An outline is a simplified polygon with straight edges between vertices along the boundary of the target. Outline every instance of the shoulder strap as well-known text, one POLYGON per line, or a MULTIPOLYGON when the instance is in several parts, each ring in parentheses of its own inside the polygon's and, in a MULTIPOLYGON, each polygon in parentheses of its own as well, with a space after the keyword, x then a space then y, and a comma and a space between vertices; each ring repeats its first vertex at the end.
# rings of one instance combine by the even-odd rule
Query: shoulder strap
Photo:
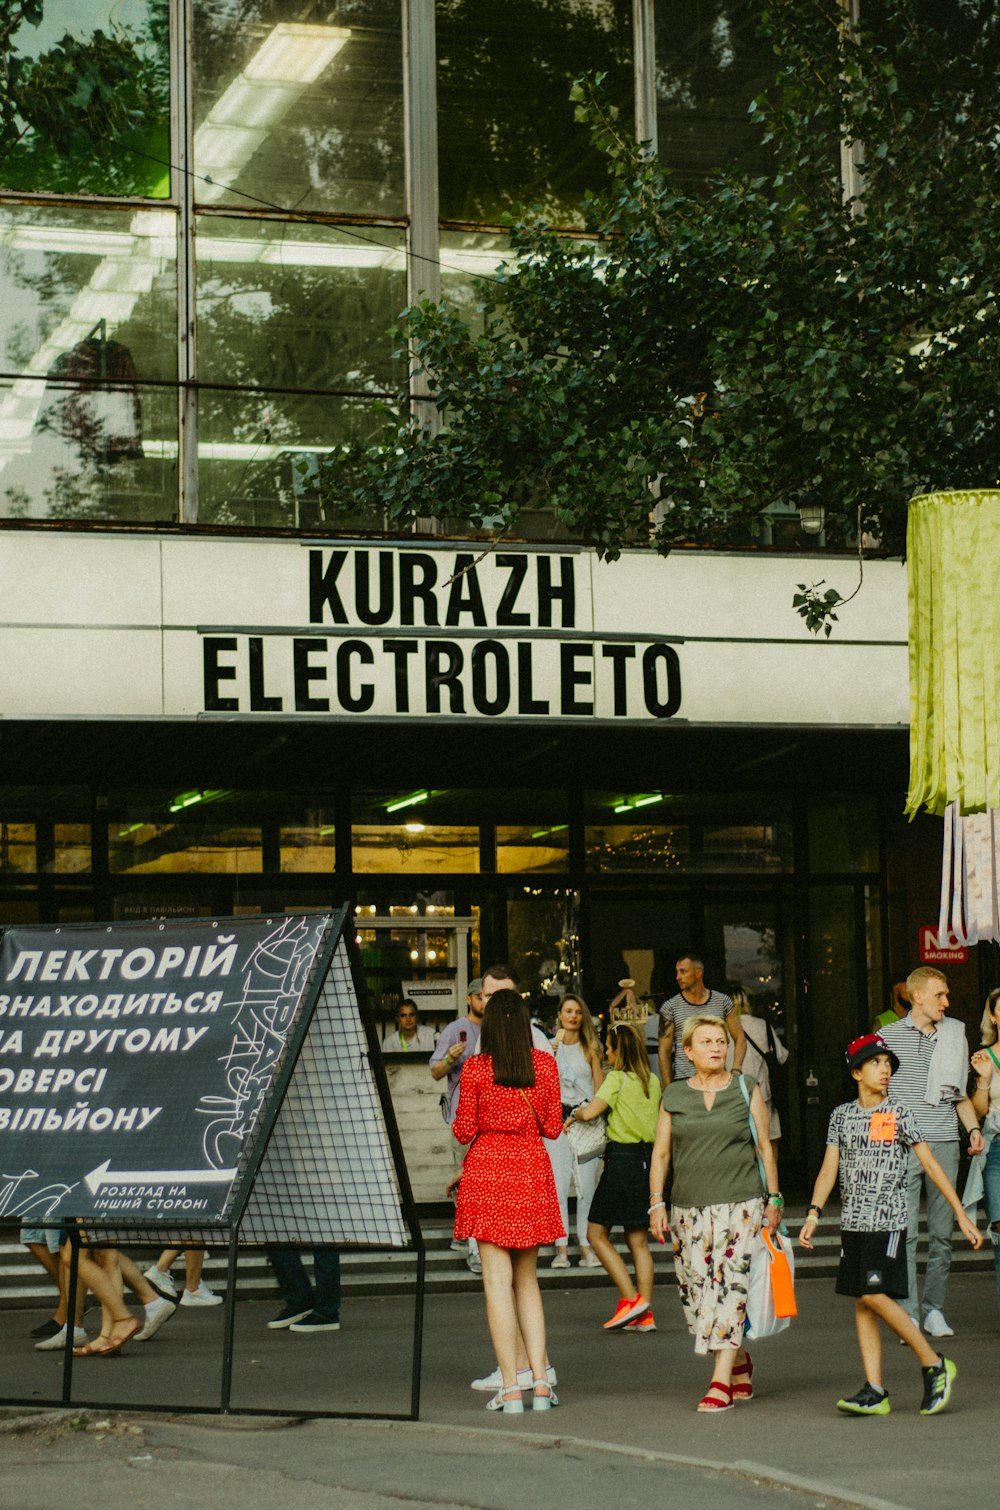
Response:
POLYGON ((523 1087, 519 1089, 521 1095, 533 1116, 540 1135, 543 1136, 541 1122, 536 1109, 533 1103, 527 1095, 526 1091, 523 1087))
POLYGON ((987 1051, 997 1069, 1000 1070, 1000 1059, 999 1061, 992 1047, 987 1046, 987 1051))
POLYGON ((763 1191, 767 1192, 767 1181, 760 1152, 759 1139, 755 1121, 753 1115, 750 1094, 748 1090, 746 1080, 741 1072, 737 1077, 741 1092, 746 1105, 751 1134, 757 1159, 757 1163, 763 1191))

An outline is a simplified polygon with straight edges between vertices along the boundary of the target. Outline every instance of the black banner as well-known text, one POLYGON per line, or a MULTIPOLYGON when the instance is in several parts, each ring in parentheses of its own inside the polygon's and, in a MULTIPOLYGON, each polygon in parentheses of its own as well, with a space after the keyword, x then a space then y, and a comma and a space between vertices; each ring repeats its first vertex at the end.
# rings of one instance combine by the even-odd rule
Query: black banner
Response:
POLYGON ((3 1152, 0 1219, 36 1226, 71 1217, 104 1218, 108 1225, 153 1222, 192 1225, 224 1221, 238 1193, 238 1182, 267 1133, 276 1088, 322 985, 318 963, 333 921, 326 915, 6 930, 0 944, 0 1146, 3 1152))

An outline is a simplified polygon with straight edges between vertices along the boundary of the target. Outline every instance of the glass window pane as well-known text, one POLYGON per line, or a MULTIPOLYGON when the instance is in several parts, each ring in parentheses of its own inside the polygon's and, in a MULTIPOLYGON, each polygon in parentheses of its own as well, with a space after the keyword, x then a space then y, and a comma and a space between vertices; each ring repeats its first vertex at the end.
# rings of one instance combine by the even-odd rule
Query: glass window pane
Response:
POLYGON ((196 194, 200 202, 329 212, 404 213, 400 0, 347 0, 315 7, 288 0, 194 0, 196 194))
POLYGON ((493 223, 519 203, 538 204, 552 224, 578 224, 583 191, 594 188, 604 176, 603 161, 590 145, 588 129, 575 123, 569 93, 573 81, 586 73, 607 73, 606 88, 629 129, 633 106, 631 63, 631 5, 628 0, 547 0, 507 0, 501 7, 492 0, 437 0, 440 206, 444 219, 493 223))
POLYGON ((4 188, 31 191, 168 197, 170 192, 168 0, 44 0, 38 25, 25 21, 13 36, 0 95, 0 123, 4 132, 0 153, 0 182, 4 188))
POLYGON ((793 833, 790 815, 783 810, 786 804, 772 796, 708 797, 680 797, 664 792, 587 794, 587 868, 599 871, 632 870, 672 870, 695 873, 744 872, 789 872, 793 865, 793 833))
POLYGON ((142 385, 176 379, 176 221, 170 211, 119 212, 7 206, 0 215, 0 370, 21 375, 0 384, 0 516, 155 521, 176 518, 177 395, 168 388, 142 385))
POLYGON ((109 867, 112 874, 183 873, 245 873, 262 871, 262 851, 259 827, 234 823, 220 815, 199 817, 187 814, 176 821, 127 821, 109 824, 109 867))
POLYGON ((811 804, 808 818, 810 870, 814 873, 872 872, 879 869, 879 826, 876 799, 860 794, 849 798, 818 801, 811 804))
POLYGON ((5 823, 0 823, 0 873, 7 874, 18 872, 34 872, 36 868, 36 840, 35 825, 30 823, 5 823))
POLYGON ((86 872, 91 869, 91 830, 89 824, 58 824, 54 824, 54 857, 53 868, 56 873, 71 873, 86 872))
POLYGON ((508 955, 521 975, 521 992, 528 998, 532 1013, 545 1019, 554 1018, 560 999, 566 991, 579 989, 580 975, 579 932, 579 893, 570 889, 547 892, 526 888, 510 894, 507 904, 508 955))
POLYGON ((378 872, 471 872, 479 870, 479 794, 458 790, 404 790, 357 793, 354 798, 353 861, 355 871, 378 872))
POLYGON ((747 113, 750 102, 774 80, 775 64, 767 42, 757 35, 760 8, 743 0, 655 0, 657 122, 659 158, 687 189, 698 189, 713 172, 732 164, 757 175, 773 171, 773 163, 747 113))
POLYGON ((306 814, 300 822, 282 825, 279 831, 280 855, 280 867, 283 872, 333 872, 335 865, 335 831, 333 812, 315 811, 306 814))

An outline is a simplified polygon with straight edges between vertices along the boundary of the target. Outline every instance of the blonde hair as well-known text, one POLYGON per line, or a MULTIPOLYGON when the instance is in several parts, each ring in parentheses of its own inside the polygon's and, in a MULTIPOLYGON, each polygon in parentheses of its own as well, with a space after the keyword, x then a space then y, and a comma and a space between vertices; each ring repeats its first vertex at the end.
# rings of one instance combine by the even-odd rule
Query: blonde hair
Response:
POLYGON ((711 1026, 721 1029, 727 1037, 731 1036, 724 1020, 716 1015, 699 1013, 688 1018, 684 1024, 681 1039, 682 1047, 687 1050, 690 1046, 695 1032, 702 1026, 711 1026))
POLYGON ((931 980, 939 980, 947 986, 947 978, 941 971, 931 966, 919 966, 906 977, 906 987, 908 995, 912 998, 915 991, 922 991, 931 980))
POLYGON ((607 1036, 607 1046, 609 1053, 614 1052, 617 1056, 621 1066, 626 1074, 632 1073, 640 1080, 644 1096, 648 1099, 650 1079, 649 1057, 644 1039, 632 1023, 625 1021, 615 1022, 609 1029, 607 1036))
MULTIPOLYGON (((728 993, 733 1003, 734 1011, 732 1015, 740 1016, 747 1015, 753 1015, 753 1005, 746 991, 741 987, 732 987, 728 993)), ((725 1018, 723 1024, 728 1027, 725 1018)))
POLYGON ((579 1030, 580 1042, 588 1058, 596 1056, 600 1059, 602 1055, 601 1046, 591 1013, 583 998, 575 992, 567 992, 561 1000, 557 1014, 557 1026, 561 1026, 561 1010, 567 1002, 575 1002, 581 1010, 581 1020, 579 1030))
POLYGON ((981 1021, 981 1045, 986 1046, 993 1046, 997 1042, 999 1034, 995 1015, 995 1010, 1000 999, 1000 987, 990 992, 986 1000, 981 1021))

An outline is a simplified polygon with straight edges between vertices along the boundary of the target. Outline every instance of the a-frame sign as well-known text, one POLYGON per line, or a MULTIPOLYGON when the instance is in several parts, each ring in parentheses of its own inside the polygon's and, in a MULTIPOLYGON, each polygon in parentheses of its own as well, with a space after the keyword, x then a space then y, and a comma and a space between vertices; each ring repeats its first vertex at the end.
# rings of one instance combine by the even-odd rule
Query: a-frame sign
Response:
MULTIPOLYGON (((424 1275, 424 1248, 355 947, 353 921, 347 907, 336 913, 5 930, 0 941, 0 1222, 68 1230, 76 1257, 80 1243, 99 1246, 209 1242, 228 1246, 229 1278, 220 1407, 230 1411, 237 1256, 241 1245, 332 1245, 339 1249, 412 1249, 418 1258, 410 1410, 404 1418, 417 1418, 424 1275)), ((71 1336, 65 1354, 63 1400, 72 1399, 71 1336)), ((307 1414, 354 1414, 310 1409, 307 1414)))

